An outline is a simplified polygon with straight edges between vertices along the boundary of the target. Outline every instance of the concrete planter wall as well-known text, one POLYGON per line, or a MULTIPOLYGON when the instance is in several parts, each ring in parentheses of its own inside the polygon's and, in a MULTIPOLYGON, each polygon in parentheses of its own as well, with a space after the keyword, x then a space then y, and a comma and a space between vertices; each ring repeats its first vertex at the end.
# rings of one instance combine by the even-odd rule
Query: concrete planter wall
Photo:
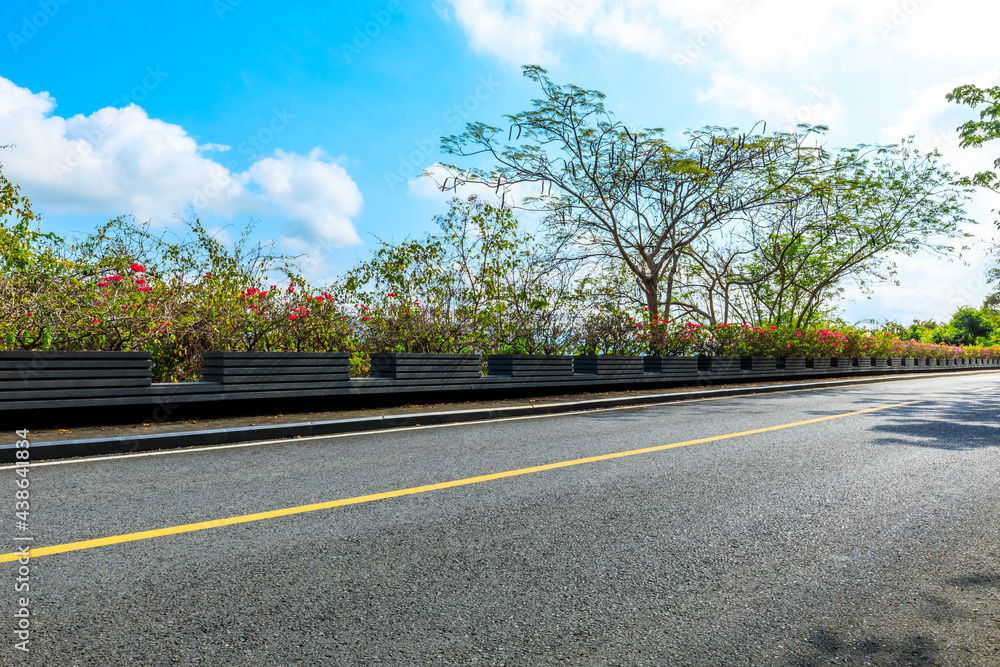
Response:
POLYGON ((693 377, 697 377, 699 370, 699 359, 694 357, 648 356, 643 358, 643 366, 644 372, 648 374, 665 375, 684 378, 693 377))
POLYGON ((740 357, 740 369, 744 371, 763 372, 774 372, 777 368, 776 360, 771 358, 740 357))
POLYGON ((341 404, 343 396, 368 403, 393 395, 392 400, 421 400, 431 394, 438 400, 467 400, 481 392, 517 394, 519 390, 539 387, 558 392, 605 391, 623 388, 705 385, 783 377, 828 377, 909 372, 954 372, 998 369, 998 360, 893 359, 871 368, 871 359, 861 359, 858 366, 843 358, 742 359, 735 357, 661 357, 501 355, 488 356, 488 375, 482 377, 480 356, 395 353, 372 356, 372 378, 350 379, 348 354, 214 352, 203 355, 203 382, 152 384, 150 354, 90 352, 60 353, 0 352, 0 416, 13 422, 30 413, 40 424, 64 408, 85 413, 84 419, 99 419, 88 411, 93 407, 107 408, 118 419, 127 412, 138 421, 154 420, 173 413, 182 404, 209 406, 216 403, 283 401, 293 408, 308 400, 319 409, 341 404))
POLYGON ((513 377, 541 381, 552 379, 569 378, 573 376, 573 357, 565 355, 534 355, 512 354, 501 354, 487 356, 487 376, 513 377))
POLYGON ((221 383, 231 390, 237 388, 251 390, 256 387, 272 387, 291 385, 296 388, 345 382, 350 379, 349 368, 349 355, 345 353, 250 352, 227 352, 207 352, 202 357, 203 382, 221 383))
POLYGON ((0 401, 14 401, 32 399, 43 399, 128 396, 138 390, 152 385, 151 356, 150 352, 46 352, 0 351, 0 401))
POLYGON ((644 358, 640 356, 596 355, 576 355, 573 360, 573 366, 574 374, 619 377, 629 377, 642 376, 644 372, 644 358))
POLYGON ((380 379, 388 379, 404 381, 429 380, 476 380, 482 376, 480 354, 438 354, 416 353, 380 353, 370 356, 370 377, 380 379))
POLYGON ((714 374, 725 374, 740 375, 742 368, 742 362, 740 357, 699 357, 699 370, 708 371, 714 374))
POLYGON ((803 357, 791 357, 776 360, 776 366, 778 370, 783 370, 789 372, 801 372, 807 370, 807 359, 803 357))
POLYGON ((835 368, 843 370, 848 369, 854 368, 853 359, 846 357, 836 357, 831 359, 831 368, 835 368))
POLYGON ((853 358, 853 367, 863 369, 872 367, 872 359, 868 357, 862 357, 858 358, 853 358))

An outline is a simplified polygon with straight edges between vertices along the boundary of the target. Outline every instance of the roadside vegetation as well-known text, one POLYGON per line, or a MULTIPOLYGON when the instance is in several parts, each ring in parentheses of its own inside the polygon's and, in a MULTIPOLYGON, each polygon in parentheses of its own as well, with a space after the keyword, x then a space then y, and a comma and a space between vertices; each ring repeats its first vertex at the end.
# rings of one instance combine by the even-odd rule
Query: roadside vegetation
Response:
MULTIPOLYGON (((251 227, 226 245, 193 219, 179 232, 162 233, 126 215, 71 240, 43 232, 29 200, 0 173, 0 350, 147 350, 153 353, 156 381, 197 380, 201 353, 214 350, 347 351, 356 374, 366 373, 369 354, 382 351, 560 354, 647 354, 788 357, 1000 357, 1000 293, 977 308, 964 306, 948 323, 920 322, 860 328, 840 320, 836 308, 845 287, 894 280, 896 258, 922 251, 946 254, 962 245, 968 220, 963 207, 974 187, 996 188, 995 173, 964 177, 950 172, 936 152, 921 153, 909 139, 896 145, 829 150, 821 143, 826 127, 803 126, 791 133, 709 127, 689 132, 684 145, 669 144, 662 129, 628 129, 604 107, 602 93, 553 84, 541 68, 527 67, 525 73, 542 91, 529 110, 509 115, 504 127, 472 122, 464 133, 443 139, 442 150, 459 164, 446 165, 442 190, 485 184, 504 196, 497 206, 474 196, 453 199, 432 234, 381 246, 331 285, 311 285, 295 261, 266 244, 251 243, 251 227), (529 183, 537 195, 515 200, 512 192, 529 183), (537 233, 528 233, 519 217, 541 221, 537 233)), ((997 91, 964 87, 953 93, 955 101, 988 108, 979 122, 963 127, 963 142, 975 147, 997 136, 997 91)))

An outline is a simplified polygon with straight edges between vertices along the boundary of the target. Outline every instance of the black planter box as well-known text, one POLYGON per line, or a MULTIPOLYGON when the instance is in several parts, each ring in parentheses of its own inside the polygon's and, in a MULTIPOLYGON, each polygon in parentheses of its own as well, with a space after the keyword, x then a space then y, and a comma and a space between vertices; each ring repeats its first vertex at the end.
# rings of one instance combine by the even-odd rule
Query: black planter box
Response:
POLYGON ((699 358, 699 370, 720 374, 730 374, 738 377, 742 371, 741 357, 711 357, 703 356, 699 358))
POLYGON ((477 354, 385 353, 372 354, 370 360, 370 377, 383 379, 412 380, 434 379, 439 380, 473 380, 481 378, 481 357, 477 354))
POLYGON ((757 372, 762 372, 775 371, 777 367, 776 360, 772 358, 740 357, 740 369, 744 371, 757 372))
POLYGON ((831 358, 827 357, 813 357, 806 359, 806 367, 817 370, 825 370, 831 368, 831 358))
POLYGON ((900 358, 887 358, 887 366, 893 368, 897 369, 905 367, 904 359, 900 358))
POLYGON ((853 365, 855 368, 866 369, 872 367, 872 359, 868 357, 862 357, 858 358, 853 358, 853 365))
POLYGON ((349 355, 345 353, 260 352, 207 352, 202 355, 202 381, 231 385, 277 385, 294 383, 325 384, 349 381, 349 355))
POLYGON ((633 377, 642 376, 644 372, 644 358, 640 356, 600 355, 576 355, 573 360, 574 373, 578 375, 592 375, 618 377, 633 377))
POLYGON ((831 368, 836 368, 844 370, 853 368, 854 366, 853 359, 846 357, 838 357, 836 358, 831 358, 831 368))
POLYGON ((646 373, 650 373, 675 376, 692 377, 696 377, 699 370, 699 357, 663 356, 648 356, 643 358, 643 368, 646 373))
POLYGON ((0 351, 0 400, 9 401, 40 399, 83 398, 117 396, 127 396, 142 388, 149 387, 152 382, 152 365, 150 352, 50 352, 0 351))
POLYGON ((783 370, 787 372, 792 372, 805 371, 807 368, 807 359, 803 357, 790 357, 786 358, 781 358, 776 360, 776 366, 778 370, 783 370))
POLYGON ((888 363, 886 358, 872 358, 869 360, 871 367, 880 369, 884 369, 888 367, 888 363))
POLYGON ((514 377, 530 380, 571 379, 573 374, 573 357, 566 355, 497 354, 487 356, 487 375, 494 376, 514 377))

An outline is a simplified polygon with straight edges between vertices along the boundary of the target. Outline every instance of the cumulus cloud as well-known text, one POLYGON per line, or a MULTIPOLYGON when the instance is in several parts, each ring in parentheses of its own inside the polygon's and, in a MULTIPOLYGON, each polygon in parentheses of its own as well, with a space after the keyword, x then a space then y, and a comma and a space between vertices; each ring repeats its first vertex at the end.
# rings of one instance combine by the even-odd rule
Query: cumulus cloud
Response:
POLYGON ((408 179, 408 194, 413 197, 437 200, 443 204, 455 197, 466 197, 475 196, 486 202, 496 205, 502 204, 513 207, 522 207, 526 198, 540 196, 542 192, 540 184, 524 183, 513 184, 499 190, 484 184, 469 184, 454 190, 442 191, 439 186, 447 180, 452 181, 454 172, 440 163, 435 163, 427 168, 422 176, 408 179))
POLYGON ((262 159, 253 164, 247 172, 250 180, 257 185, 269 201, 288 213, 290 222, 306 237, 312 237, 338 245, 361 243, 350 220, 360 212, 362 204, 361 192, 343 167, 338 164, 324 161, 322 152, 315 148, 307 157, 277 150, 274 157, 262 159))
POLYGON ((455 20, 467 34, 472 48, 517 65, 527 61, 548 65, 558 60, 561 45, 573 39, 688 65, 705 60, 730 60, 752 70, 798 63, 805 68, 818 57, 843 49, 845 45, 886 47, 898 53, 971 64, 997 52, 993 28, 1000 20, 1000 4, 959 0, 949 3, 934 3, 929 0, 817 0, 805 3, 788 0, 577 0, 509 0, 501 4, 484 0, 448 0, 455 20), (941 38, 941 34, 962 35, 960 42, 941 38))
POLYGON ((960 85, 973 84, 982 87, 994 86, 1000 76, 1000 62, 993 69, 983 72, 976 72, 951 80, 935 84, 923 90, 911 92, 909 105, 899 112, 895 122, 881 131, 880 138, 886 142, 895 142, 904 137, 914 135, 920 147, 926 149, 938 149, 951 165, 964 173, 969 174, 990 168, 995 157, 995 152, 988 149, 960 149, 957 127, 967 120, 976 117, 976 112, 968 107, 946 101, 946 95, 960 85))
POLYGON ((345 169, 316 148, 306 156, 279 151, 252 164, 247 170, 236 173, 207 155, 228 150, 226 145, 208 143, 199 145, 181 126, 150 117, 135 103, 122 108, 106 107, 89 114, 64 117, 55 114, 56 102, 48 92, 35 93, 0 76, 0 143, 13 145, 0 154, 7 176, 22 186, 41 212, 112 215, 127 213, 161 224, 193 207, 199 214, 274 216, 287 219, 289 234, 336 245, 360 243, 352 221, 362 208, 362 194, 345 169))
POLYGON ((699 101, 745 109, 755 117, 777 126, 776 129, 790 130, 803 123, 814 125, 835 125, 841 118, 842 110, 837 94, 825 84, 806 86, 787 94, 773 87, 729 74, 719 73, 712 76, 712 86, 706 91, 698 94, 699 101))

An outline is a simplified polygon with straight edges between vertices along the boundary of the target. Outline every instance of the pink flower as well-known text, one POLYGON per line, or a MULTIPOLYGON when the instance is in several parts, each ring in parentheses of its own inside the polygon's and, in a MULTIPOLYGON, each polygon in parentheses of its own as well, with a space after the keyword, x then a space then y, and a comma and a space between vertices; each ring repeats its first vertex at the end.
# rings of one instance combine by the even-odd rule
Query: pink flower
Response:
POLYGON ((137 287, 137 290, 140 291, 145 292, 152 291, 153 288, 150 286, 141 285, 137 287))
POLYGON ((97 284, 100 287, 105 287, 109 286, 109 282, 107 281, 102 281, 97 284))
POLYGON ((91 320, 92 323, 99 323, 100 321, 99 319, 93 318, 91 320))
POLYGON ((369 321, 369 316, 364 316, 360 319, 362 319, 362 321, 369 321))
POLYGON ((391 298, 395 298, 397 296, 395 293, 389 292, 391 293, 387 293, 387 296, 391 298))
POLYGON ((118 275, 117 275, 106 276, 105 281, 114 281, 119 282, 123 280, 122 276, 118 275))
POLYGON ((145 272, 145 268, 141 264, 135 263, 130 263, 129 268, 133 271, 139 273, 145 272))
POLYGON ((289 317, 290 321, 294 321, 297 320, 297 315, 293 314, 289 314, 289 317))
POLYGON ((141 285, 145 284, 145 279, 143 278, 139 278, 135 281, 137 285, 141 285))
POLYGON ((205 275, 204 273, 204 278, 206 278, 207 279, 212 277, 212 274, 210 273, 206 273, 205 275))

